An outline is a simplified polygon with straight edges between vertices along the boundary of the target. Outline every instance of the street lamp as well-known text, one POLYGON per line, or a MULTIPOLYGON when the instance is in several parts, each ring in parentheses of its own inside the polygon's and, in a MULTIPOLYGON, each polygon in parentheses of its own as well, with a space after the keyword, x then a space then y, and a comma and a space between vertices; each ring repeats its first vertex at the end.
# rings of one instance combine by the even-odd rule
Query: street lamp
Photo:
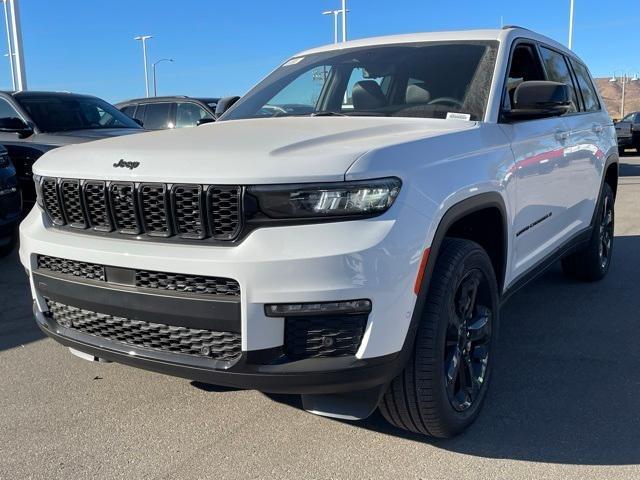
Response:
POLYGON ((574 0, 570 0, 570 8, 569 29, 569 33, 568 48, 572 50, 573 40, 573 35, 574 13, 574 0))
POLYGON ((338 44, 338 17, 341 12, 341 10, 328 10, 330 11, 325 11, 321 13, 324 15, 333 15, 334 19, 334 43, 338 44))
POLYGON ((149 92, 148 71, 147 58, 146 41, 154 37, 147 35, 134 36, 134 40, 139 40, 142 42, 143 50, 144 71, 145 79, 145 87, 146 97, 149 98, 149 92))
POLYGON ((345 42, 347 41, 347 13, 348 11, 346 7, 346 0, 342 0, 342 6, 341 10, 342 16, 342 41, 345 42))
POLYGON ((159 60, 152 64, 153 76, 154 96, 155 97, 157 97, 157 86, 156 69, 156 65, 164 61, 172 62, 175 60, 168 58, 164 58, 159 60))
MULTIPOLYGON (((621 110, 621 114, 620 119, 624 118, 625 112, 625 105, 626 85, 630 82, 635 82, 639 80, 636 72, 633 72, 633 76, 631 77, 629 72, 623 72, 620 78, 622 89, 621 110)), ((617 83, 619 79, 615 76, 618 71, 615 71, 614 74, 609 81, 612 83, 617 83)))
POLYGON ((15 92, 16 88, 16 82, 14 68, 14 57, 11 39, 11 32, 9 22, 9 18, 7 0, 2 0, 3 6, 4 8, 5 26, 7 38, 7 49, 8 53, 6 55, 8 58, 10 65, 10 70, 12 82, 12 88, 15 92))

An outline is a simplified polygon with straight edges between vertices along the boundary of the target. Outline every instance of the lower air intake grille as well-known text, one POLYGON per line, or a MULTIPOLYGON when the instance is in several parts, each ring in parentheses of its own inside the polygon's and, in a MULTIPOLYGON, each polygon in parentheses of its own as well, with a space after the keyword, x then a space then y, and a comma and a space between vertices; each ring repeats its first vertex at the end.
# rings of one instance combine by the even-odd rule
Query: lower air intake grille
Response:
MULTIPOLYGON (((140 288, 159 290, 163 293, 170 294, 177 292, 207 295, 217 295, 227 297, 240 297, 240 284, 235 280, 222 277, 205 276, 134 269, 135 283, 130 285, 140 288)), ((55 273, 93 280, 107 281, 105 274, 105 269, 104 265, 83 262, 38 254, 37 261, 38 269, 55 273)))
POLYGON ((105 274, 103 266, 96 264, 76 261, 41 255, 38 255, 37 259, 38 265, 38 269, 45 270, 60 274, 67 275, 92 280, 96 280, 105 281, 105 274))
POLYGON ((236 333, 194 329, 146 322, 98 313, 47 300, 48 314, 56 323, 63 327, 124 344, 159 351, 204 357, 222 361, 231 361, 237 359, 241 354, 241 336, 236 333))
POLYGON ((345 315, 340 316, 296 317, 287 318, 285 326, 285 352, 289 358, 294 359, 355 355, 360 345, 365 329, 368 315, 345 315))

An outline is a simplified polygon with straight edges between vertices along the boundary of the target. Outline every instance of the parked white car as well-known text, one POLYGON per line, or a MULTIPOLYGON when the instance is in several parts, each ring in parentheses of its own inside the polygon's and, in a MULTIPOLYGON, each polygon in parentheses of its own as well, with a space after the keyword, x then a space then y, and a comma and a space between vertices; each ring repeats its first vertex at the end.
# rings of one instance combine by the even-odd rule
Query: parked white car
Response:
POLYGON ((557 42, 524 29, 416 34, 359 40, 302 52, 287 60, 214 123, 177 131, 162 131, 105 140, 48 152, 34 165, 39 202, 21 226, 21 259, 31 279, 36 321, 45 333, 87 359, 103 359, 220 385, 302 395, 305 410, 343 419, 361 419, 378 408, 394 426, 443 438, 462 432, 477 417, 491 377, 500 306, 506 298, 558 259, 571 277, 593 281, 605 276, 612 254, 614 201, 618 180, 618 153, 614 128, 582 60, 557 42))

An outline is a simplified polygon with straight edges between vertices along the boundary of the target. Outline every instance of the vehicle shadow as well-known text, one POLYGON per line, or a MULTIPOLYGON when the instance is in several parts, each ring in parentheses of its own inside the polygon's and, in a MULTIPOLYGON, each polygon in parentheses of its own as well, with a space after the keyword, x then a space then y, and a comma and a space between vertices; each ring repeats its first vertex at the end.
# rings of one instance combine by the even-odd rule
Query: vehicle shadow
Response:
MULTIPOLYGON (((609 275, 602 282, 587 284, 566 280, 558 265, 515 295, 503 309, 492 385, 483 410, 477 422, 464 434, 451 440, 435 440, 403 432, 388 425, 378 412, 355 426, 419 442, 426 442, 443 449, 482 457, 568 464, 613 465, 640 463, 640 445, 637 440, 640 427, 640 351, 637 342, 640 319, 640 289, 637 285, 637 273, 640 269, 640 236, 616 237, 614 260, 609 275)), ((269 395, 275 400, 300 409, 298 397, 269 395)))
POLYGON ((42 339, 46 336, 39 330, 32 316, 32 302, 27 277, 19 261, 17 248, 6 257, 0 259, 0 351, 9 349, 42 339))

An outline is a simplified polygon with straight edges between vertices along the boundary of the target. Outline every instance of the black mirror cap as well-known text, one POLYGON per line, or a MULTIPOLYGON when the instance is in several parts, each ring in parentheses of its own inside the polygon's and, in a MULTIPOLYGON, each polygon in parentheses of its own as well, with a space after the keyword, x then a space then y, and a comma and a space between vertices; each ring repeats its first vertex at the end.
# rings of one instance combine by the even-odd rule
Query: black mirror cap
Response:
POLYGON ((240 98, 239 96, 232 96, 228 97, 221 98, 218 102, 216 106, 215 114, 216 118, 218 118, 232 107, 240 98))
POLYGON ((569 111, 571 104, 571 100, 569 87, 563 83, 548 81, 527 81, 520 84, 516 89, 513 96, 513 110, 504 112, 504 114, 507 118, 520 120, 550 117, 563 115, 569 111))
POLYGON ((32 131, 32 128, 25 122, 21 119, 17 117, 5 117, 0 119, 0 131, 9 132, 23 133, 32 131))

